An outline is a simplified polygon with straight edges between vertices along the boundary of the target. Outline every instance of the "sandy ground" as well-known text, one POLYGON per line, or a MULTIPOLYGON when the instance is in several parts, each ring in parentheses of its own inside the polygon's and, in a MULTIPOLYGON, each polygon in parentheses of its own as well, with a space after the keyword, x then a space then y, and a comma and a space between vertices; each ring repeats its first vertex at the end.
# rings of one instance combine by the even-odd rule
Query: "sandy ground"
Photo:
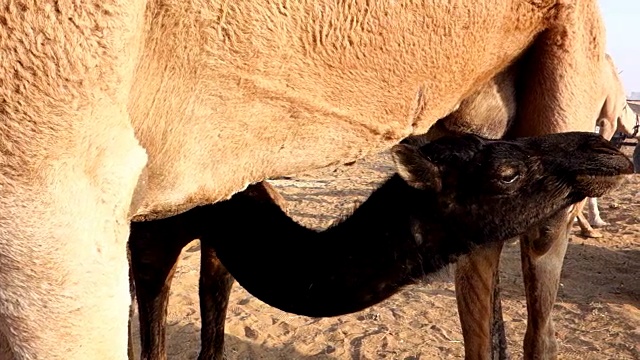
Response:
MULTIPOLYGON (((463 357, 464 350, 456 307, 452 273, 450 268, 438 276, 435 282, 410 287, 381 304, 351 315, 324 319, 318 319, 291 315, 272 308, 253 297, 235 283, 231 297, 226 326, 226 352, 229 359, 401 359, 406 360, 429 359, 458 359, 463 357)), ((568 246, 558 298, 554 313, 561 359, 640 359, 640 175, 635 175, 617 190, 599 200, 603 219, 611 224, 603 230, 605 237, 601 239, 586 239, 579 237, 577 224, 568 246)), ((290 203, 289 214, 308 227, 324 228, 352 209, 394 170, 387 152, 363 160, 349 167, 331 168, 298 175, 287 180, 271 181, 290 203)), ((196 240, 184 249, 173 283, 168 316, 168 353, 170 359, 195 359, 198 353, 200 324, 197 286, 199 271, 199 245, 196 240)), ((501 276, 503 307, 510 353, 513 358, 522 358, 522 341, 526 327, 526 311, 519 256, 518 243, 505 246, 502 257, 501 276)))

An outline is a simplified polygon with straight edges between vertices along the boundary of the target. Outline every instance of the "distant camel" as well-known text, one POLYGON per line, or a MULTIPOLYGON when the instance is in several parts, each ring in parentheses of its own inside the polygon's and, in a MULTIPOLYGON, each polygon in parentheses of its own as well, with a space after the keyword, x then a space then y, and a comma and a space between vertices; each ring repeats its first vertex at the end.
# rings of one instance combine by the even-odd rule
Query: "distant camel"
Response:
POLYGON ((482 244, 503 241, 521 234, 522 230, 550 218, 562 221, 575 204, 587 196, 599 196, 617 184, 621 174, 632 173, 633 164, 599 135, 588 133, 564 133, 510 141, 490 140, 471 135, 443 138, 416 146, 408 144, 393 146, 392 154, 399 172, 377 190, 348 218, 322 232, 306 229, 289 218, 273 200, 277 196, 266 183, 258 184, 222 203, 199 207, 179 215, 161 220, 133 223, 130 242, 132 265, 139 302, 145 306, 140 311, 141 324, 149 320, 149 315, 160 314, 161 321, 151 326, 151 333, 142 333, 143 359, 164 359, 164 321, 170 279, 182 246, 195 238, 200 238, 203 249, 203 260, 217 257, 214 268, 204 269, 210 262, 203 262, 200 286, 203 329, 213 327, 214 332, 202 337, 203 350, 198 359, 222 359, 226 305, 232 280, 226 267, 245 289, 261 300, 284 311, 311 316, 334 316, 357 311, 386 299, 402 287, 438 270, 482 244), (149 345, 147 336, 157 337, 158 342, 149 345), (160 301, 144 301, 161 294, 160 301), (203 284, 203 278, 211 279, 209 284, 203 284), (579 148, 581 156, 573 155, 579 148), (155 247, 147 241, 157 241, 155 247))
MULTIPOLYGON (((604 60, 604 28, 596 0, 434 1, 225 1, 153 0, 7 1, 0 8, 0 222, 0 339, 11 354, 0 354, 2 358, 64 360, 89 359, 123 360, 127 355, 127 312, 130 304, 126 247, 130 221, 159 219, 229 198, 252 182, 351 161, 390 147, 411 134, 423 134, 477 88, 519 58, 526 60, 513 135, 528 136, 574 130, 588 131, 598 105, 598 73, 604 60)), ((534 263, 535 276, 559 272, 559 263, 550 256, 538 257, 533 243, 523 254, 534 263)), ((541 239, 562 245, 567 239, 541 239)), ((530 229, 532 241, 536 238, 539 229, 530 229)), ((540 224, 541 230, 558 224, 540 224)))
MULTIPOLYGON (((592 227, 602 227, 609 224, 601 219, 598 207, 597 198, 588 198, 579 205, 579 210, 576 219, 581 229, 581 235, 593 238, 599 238, 604 235, 592 227), (582 211, 586 202, 588 210, 588 222, 582 211)), ((617 126, 615 132, 620 134, 626 138, 638 138, 638 130, 640 126, 640 119, 636 113, 627 106, 623 107, 622 115, 616 118, 617 126)), ((600 127, 595 130, 606 139, 610 140, 612 138, 600 127)), ((635 171, 638 172, 638 166, 635 171)), ((636 164, 634 159, 634 165, 636 164)))
MULTIPOLYGON (((606 95, 596 124, 598 132, 607 140, 611 140, 615 133, 618 132, 628 136, 637 137, 640 124, 640 120, 637 115, 628 104, 626 98, 626 92, 620 79, 617 70, 611 57, 606 54, 606 60, 609 65, 604 72, 605 79, 606 95)), ((597 238, 604 236, 599 232, 591 227, 600 227, 608 225, 602 220, 598 209, 597 198, 589 198, 579 205, 577 220, 581 230, 581 234, 588 237, 597 238), (586 201, 588 205, 588 222, 585 218, 582 211, 586 201)))

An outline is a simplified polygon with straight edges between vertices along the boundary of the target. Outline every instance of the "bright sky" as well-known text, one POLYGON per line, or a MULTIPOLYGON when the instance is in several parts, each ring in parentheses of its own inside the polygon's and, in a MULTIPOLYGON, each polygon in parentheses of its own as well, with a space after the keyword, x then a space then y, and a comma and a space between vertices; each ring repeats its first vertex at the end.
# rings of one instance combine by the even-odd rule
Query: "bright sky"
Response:
POLYGON ((640 0, 599 0, 601 12, 605 22, 607 37, 607 51, 612 57, 619 71, 623 71, 620 75, 624 84, 627 95, 633 91, 640 92, 640 0))

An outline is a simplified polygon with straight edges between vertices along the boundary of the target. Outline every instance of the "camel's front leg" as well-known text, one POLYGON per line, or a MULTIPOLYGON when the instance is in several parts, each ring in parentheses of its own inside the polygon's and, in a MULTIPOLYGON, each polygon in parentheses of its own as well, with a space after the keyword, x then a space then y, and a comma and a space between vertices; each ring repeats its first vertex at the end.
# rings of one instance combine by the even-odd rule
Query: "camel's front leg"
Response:
MULTIPOLYGON (((142 360, 159 360, 166 359, 166 317, 171 283, 181 251, 188 243, 197 238, 196 229, 191 223, 188 212, 173 217, 152 221, 133 223, 129 241, 132 284, 131 291, 135 291, 138 303, 142 360)), ((224 325, 227 305, 233 279, 218 260, 213 249, 209 245, 205 238, 201 243, 200 299, 202 319, 202 350, 199 359, 223 359, 224 325)), ((131 340, 129 346, 130 359, 133 359, 131 340)))
POLYGON ((568 236, 572 220, 576 213, 575 208, 568 212, 562 212, 546 223, 529 231, 521 237, 521 254, 523 275, 527 302, 528 321, 524 342, 524 359, 557 359, 557 345, 554 327, 551 314, 555 301, 560 280, 561 271, 568 242, 568 236))
POLYGON ((133 340, 134 339, 133 332, 132 321, 134 321, 135 307, 135 285, 134 276, 131 265, 131 254, 128 246, 127 249, 127 253, 129 265, 129 289, 131 301, 129 308, 128 331, 128 360, 134 360, 136 359, 133 340))
MULTIPOLYGON (((201 267, 199 289, 202 324, 201 337, 201 350, 198 360, 222 360, 224 356, 224 334, 226 314, 229 298, 234 279, 217 257, 213 245, 217 235, 215 223, 210 223, 206 221, 200 221, 201 251, 201 267)), ((257 200, 276 204, 286 212, 287 206, 285 199, 266 180, 249 186, 243 193, 257 200)), ((226 222, 230 220, 219 216, 209 216, 210 220, 226 222)), ((219 239, 223 241, 239 241, 236 239, 219 239)))
POLYGON ((456 296, 463 335, 466 360, 478 360, 501 359, 506 358, 506 341, 502 319, 498 285, 499 277, 499 261, 503 243, 493 243, 475 250, 471 253, 459 259, 456 266, 455 281, 456 296))
MULTIPOLYGON (((16 359, 127 359, 127 318, 130 303, 126 246, 129 229, 128 215, 137 178, 146 162, 146 155, 135 139, 131 128, 114 121, 112 115, 94 120, 107 123, 104 128, 86 127, 88 134, 72 131, 47 139, 47 145, 36 135, 31 135, 32 145, 43 144, 43 154, 33 154, 28 161, 0 154, 0 162, 13 162, 17 168, 0 167, 0 274, 0 328, 16 359), (33 158, 37 164, 28 163, 33 158)), ((23 128, 9 134, 0 132, 0 137, 17 136, 23 128)), ((110 114, 119 114, 112 108, 110 114)))
POLYGON ((126 246, 133 195, 148 157, 136 139, 127 110, 133 72, 137 61, 145 4, 144 0, 111 0, 87 2, 58 2, 53 6, 38 2, 4 2, 0 13, 5 23, 0 31, 0 187, 0 329, 16 359, 79 360, 91 359, 122 360, 127 358, 127 317, 130 303, 126 246))

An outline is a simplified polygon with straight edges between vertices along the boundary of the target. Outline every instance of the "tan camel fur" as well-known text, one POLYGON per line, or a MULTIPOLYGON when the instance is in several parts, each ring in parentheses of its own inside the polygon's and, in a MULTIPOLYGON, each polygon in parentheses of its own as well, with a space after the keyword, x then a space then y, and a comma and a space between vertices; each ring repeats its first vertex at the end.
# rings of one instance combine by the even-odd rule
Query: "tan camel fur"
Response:
MULTIPOLYGON (((254 181, 353 160, 388 147, 409 135, 426 132, 434 122, 452 111, 461 100, 524 53, 526 70, 513 135, 533 135, 571 130, 589 131, 597 109, 597 74, 604 59, 604 30, 596 0, 520 1, 483 0, 455 2, 277 1, 113 0, 61 1, 6 0, 0 10, 0 273, 0 330, 16 359, 123 359, 127 358, 128 271, 126 249, 129 221, 167 217, 198 205, 224 200, 254 181)), ((560 270, 560 260, 524 249, 539 276, 560 270)), ((543 350, 541 344, 531 343, 532 354, 543 350)))

